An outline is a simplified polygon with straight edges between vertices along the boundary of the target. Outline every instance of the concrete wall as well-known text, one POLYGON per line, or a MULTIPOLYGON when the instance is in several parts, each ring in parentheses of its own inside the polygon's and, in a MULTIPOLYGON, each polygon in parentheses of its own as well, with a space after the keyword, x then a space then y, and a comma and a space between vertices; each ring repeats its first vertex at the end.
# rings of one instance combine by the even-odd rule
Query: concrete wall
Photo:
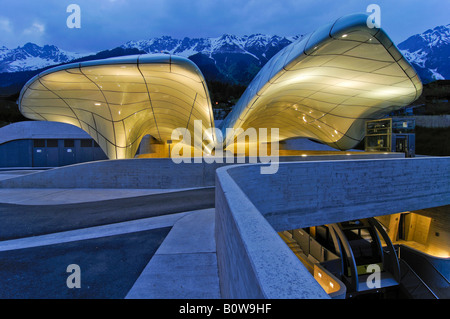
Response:
POLYGON ((441 128, 450 127, 450 115, 416 115, 412 116, 403 116, 399 118, 414 118, 416 126, 426 127, 431 128, 441 128))
MULTIPOLYGON (((415 211, 413 212, 431 218, 431 224, 428 233, 426 244, 432 247, 435 252, 439 254, 445 255, 446 251, 439 251, 439 247, 444 247, 444 249, 449 246, 450 242, 450 205, 444 206, 415 211)), ((429 258, 429 260, 441 273, 445 275, 448 280, 450 280, 450 269, 449 265, 450 261, 450 258, 443 259, 441 258, 429 258)))
POLYGON ((423 158, 305 162, 281 163, 278 173, 273 175, 260 175, 260 165, 234 166, 219 168, 216 173, 216 234, 217 252, 222 293, 225 298, 322 298, 318 285, 300 262, 276 233, 280 231, 355 219, 377 216, 450 204, 450 157, 437 158, 423 158))
POLYGON ((42 172, 26 175, 11 179, 0 181, 0 187, 7 188, 116 188, 152 188, 159 189, 205 187, 214 185, 214 169, 218 167, 217 165, 204 163, 196 164, 184 164, 189 166, 189 170, 183 165, 174 164, 170 159, 126 159, 122 160, 108 160, 77 164, 53 169, 42 172))
POLYGON ((334 222, 396 213, 446 205, 450 204, 450 157, 423 157, 419 158, 365 160, 307 162, 299 163, 281 163, 276 175, 260 175, 257 165, 233 168, 229 173, 239 186, 277 231, 292 229, 334 222))
MULTIPOLYGON (((7 188, 153 188, 160 189, 206 187, 214 186, 215 180, 215 170, 222 166, 231 164, 213 162, 209 164, 204 161, 200 163, 185 163, 175 164, 170 158, 137 158, 139 159, 108 160, 83 163, 51 169, 46 171, 0 181, 0 187, 7 188)), ((403 153, 376 154, 364 153, 346 156, 344 151, 341 155, 329 155, 300 157, 302 156, 291 156, 279 157, 280 161, 311 161, 325 158, 336 160, 348 160, 352 158, 369 158, 378 157, 389 158, 404 157, 403 153)))
POLYGON ((216 207, 215 232, 217 249, 217 257, 222 298, 257 299, 266 298, 273 299, 277 298, 286 299, 290 298, 301 299, 320 299, 329 297, 299 260, 278 235, 271 226, 228 174, 226 168, 222 168, 217 171, 216 188, 216 207))

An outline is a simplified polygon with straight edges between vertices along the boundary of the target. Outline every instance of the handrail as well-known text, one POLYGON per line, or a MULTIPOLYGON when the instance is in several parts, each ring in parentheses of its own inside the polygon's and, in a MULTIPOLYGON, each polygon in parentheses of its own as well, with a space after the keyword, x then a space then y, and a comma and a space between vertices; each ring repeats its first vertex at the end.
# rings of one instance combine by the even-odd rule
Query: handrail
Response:
MULTIPOLYGON (((439 299, 439 298, 431 289, 414 271, 404 260, 400 259, 399 261, 401 265, 405 266, 407 268, 408 272, 405 272, 402 277, 401 280, 402 282, 404 278, 406 278, 407 275, 410 271, 414 276, 415 278, 419 280, 419 284, 420 282, 424 288, 425 287, 428 292, 432 294, 435 299, 439 299)), ((415 288, 416 290, 420 285, 415 288)))
POLYGON ((396 252, 391 240, 387 234, 384 229, 376 219, 372 217, 368 219, 370 224, 378 230, 389 249, 390 250, 392 251, 392 255, 388 255, 390 256, 390 266, 392 267, 392 271, 395 279, 399 282, 400 282, 401 274, 399 263, 399 259, 396 252))
POLYGON ((400 244, 399 245, 400 251, 400 255, 402 249, 407 249, 405 250, 413 254, 414 254, 415 257, 422 258, 420 259, 426 261, 428 265, 430 265, 437 275, 438 275, 443 279, 445 280, 447 284, 450 284, 449 280, 439 271, 433 263, 431 263, 428 259, 415 249, 406 245, 400 244))
POLYGON ((338 224, 331 224, 331 227, 333 227, 336 233, 340 239, 350 268, 352 278, 351 283, 353 291, 357 292, 359 287, 359 281, 357 269, 354 255, 349 243, 346 237, 342 231, 337 225, 338 224))

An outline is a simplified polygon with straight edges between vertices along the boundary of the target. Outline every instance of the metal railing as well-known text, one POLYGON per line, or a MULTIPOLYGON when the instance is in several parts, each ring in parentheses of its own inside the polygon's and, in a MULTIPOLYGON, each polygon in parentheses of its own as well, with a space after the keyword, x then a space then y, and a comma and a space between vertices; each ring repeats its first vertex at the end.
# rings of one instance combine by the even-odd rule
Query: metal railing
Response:
POLYGON ((401 284, 410 296, 414 299, 440 299, 412 269, 405 261, 400 259, 399 261, 401 274, 401 284))
POLYGON ((400 245, 399 248, 400 254, 400 258, 406 262, 414 271, 427 285, 433 292, 441 298, 449 299, 450 289, 450 284, 448 279, 438 270, 434 264, 423 255, 419 252, 412 248, 406 246, 400 245))

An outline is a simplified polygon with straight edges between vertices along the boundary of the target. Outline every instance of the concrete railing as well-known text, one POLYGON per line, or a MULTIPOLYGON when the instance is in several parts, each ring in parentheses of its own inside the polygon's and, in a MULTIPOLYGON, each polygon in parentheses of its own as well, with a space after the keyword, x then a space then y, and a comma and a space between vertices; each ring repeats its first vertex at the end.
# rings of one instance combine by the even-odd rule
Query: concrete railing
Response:
MULTIPOLYGON (((233 160, 227 164, 224 158, 221 163, 217 159, 208 164, 204 159, 195 164, 193 158, 191 163, 175 163, 169 158, 137 158, 135 159, 109 160, 81 163, 52 169, 0 181, 0 188, 138 188, 165 189, 182 188, 213 187, 215 182, 215 170, 220 167, 237 163, 238 159, 233 160)), ((355 153, 350 156, 343 152, 339 154, 333 155, 316 155, 304 157, 300 156, 280 156, 278 161, 311 161, 325 158, 335 160, 347 160, 353 158, 371 158, 376 157, 393 158, 404 157, 403 153, 390 153, 386 154, 361 152, 361 154, 355 153)), ((262 158, 245 158, 246 162, 256 163, 262 158)))
POLYGON ((329 297, 299 260, 278 235, 273 228, 243 192, 229 174, 228 170, 233 170, 236 166, 219 169, 216 173, 216 211, 215 230, 219 276, 222 298, 254 299, 269 298, 321 299, 329 297))
POLYGON ((225 298, 326 298, 327 296, 302 264, 277 234, 279 231, 408 211, 446 205, 450 204, 450 157, 427 157, 423 158, 335 161, 299 162, 281 163, 278 172, 272 175, 260 175, 260 164, 250 165, 238 165, 220 168, 216 172, 216 234, 217 252, 222 293, 225 298))

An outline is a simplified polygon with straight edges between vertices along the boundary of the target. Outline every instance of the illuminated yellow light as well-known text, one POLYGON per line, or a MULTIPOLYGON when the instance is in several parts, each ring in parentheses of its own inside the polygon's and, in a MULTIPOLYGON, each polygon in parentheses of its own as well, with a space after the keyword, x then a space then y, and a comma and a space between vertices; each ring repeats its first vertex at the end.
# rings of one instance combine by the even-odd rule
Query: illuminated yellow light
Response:
POLYGON ((425 253, 426 253, 433 256, 441 258, 446 258, 450 257, 450 253, 444 248, 433 246, 429 246, 426 250, 425 248, 425 253))
POLYGON ((331 282, 329 282, 330 287, 333 288, 334 288, 334 284, 331 282))
POLYGON ((305 154, 300 155, 303 157, 307 157, 307 155, 305 154))
MULTIPOLYGON (((353 19, 342 18, 341 23, 349 28, 341 28, 335 37, 322 42, 319 37, 305 38, 303 47, 301 41, 294 46, 283 50, 286 63, 279 62, 266 64, 255 79, 249 86, 244 99, 239 100, 233 110, 238 116, 231 117, 230 121, 226 121, 228 127, 235 129, 248 126, 256 127, 270 127, 270 117, 274 117, 283 139, 313 136, 332 147, 347 150, 355 147, 355 141, 360 140, 364 137, 364 131, 360 128, 365 119, 386 109, 386 113, 394 108, 399 108, 410 103, 419 96, 422 89, 420 80, 412 70, 408 76, 404 71, 410 66, 400 52, 396 52, 395 59, 391 53, 391 43, 383 39, 378 42, 364 24, 358 23, 353 19), (351 36, 355 43, 354 49, 348 49, 344 41, 338 41, 351 36), (320 48, 322 55, 307 54, 311 49, 316 52, 320 48), (293 110, 300 111, 307 116, 293 116, 293 110), (377 60, 378 53, 384 58, 377 60), (398 54, 402 59, 397 59, 398 54), (318 123, 324 123, 325 127, 318 123)), ((330 32, 333 33, 333 24, 330 24, 330 32)))
POLYGON ((345 80, 347 81, 344 81, 337 83, 337 86, 348 88, 359 88, 363 86, 364 84, 363 82, 350 80, 345 80))
POLYGON ((322 275, 319 271, 318 274, 319 278, 322 278, 322 275))
MULTIPOLYGON (((95 128, 96 132, 90 129, 88 133, 92 134, 95 139, 99 136, 105 137, 98 143, 105 153, 110 159, 134 157, 142 138, 146 135, 150 135, 160 142, 171 139, 172 130, 178 127, 191 127, 190 121, 201 120, 203 124, 202 131, 215 126, 211 119, 212 109, 204 78, 196 65, 186 59, 177 57, 150 55, 146 56, 142 55, 139 62, 142 73, 137 69, 137 56, 123 57, 124 64, 108 63, 103 60, 101 65, 94 65, 93 60, 86 66, 77 63, 76 66, 88 77, 90 86, 80 85, 79 73, 67 73, 65 69, 57 69, 47 74, 39 75, 39 79, 43 82, 50 82, 48 90, 56 90, 62 99, 72 99, 77 91, 79 96, 85 100, 91 99, 87 105, 83 105, 83 113, 74 114, 78 119, 73 124, 83 129, 92 122, 93 115, 98 115, 99 119, 95 128), (125 118, 122 125, 113 125, 123 113, 125 118), (157 95, 151 103, 149 93, 157 95), (167 65, 173 62, 172 73, 167 65), (193 96, 197 96, 193 107, 192 102, 193 96), (100 102, 102 95, 106 98, 105 102, 100 102), (121 104, 125 107, 113 109, 121 104)), ((62 111, 59 106, 54 109, 55 116, 72 111, 68 110, 62 111)), ((206 135, 208 139, 214 140, 214 131, 206 135)), ((39 115, 40 110, 36 108, 36 119, 39 115)), ((29 93, 25 89, 24 96, 28 97, 29 93)), ((33 83, 41 83, 32 79, 33 83)), ((207 151, 212 151, 210 146, 207 151)))
MULTIPOLYGON (((241 98, 233 109, 234 116, 229 117, 223 130, 245 128, 247 124, 255 128, 269 128, 275 123, 279 128, 282 139, 298 137, 314 137, 331 146, 341 149, 352 149, 355 141, 363 138, 364 132, 357 127, 366 119, 386 108, 386 112, 412 103, 422 93, 422 84, 413 70, 406 72, 411 67, 399 51, 384 39, 384 31, 378 30, 382 36, 379 40, 373 37, 363 20, 343 17, 340 21, 341 27, 334 38, 323 40, 319 37, 306 37, 293 46, 286 47, 280 57, 287 57, 267 64, 249 86, 245 99, 241 98), (355 49, 346 49, 349 42, 339 41, 339 33, 342 39, 350 36, 345 32, 350 32, 355 43, 355 49), (306 48, 321 49, 321 54, 306 54, 306 48), (380 53, 381 60, 373 58, 380 53), (367 49, 359 50, 363 46, 372 47, 367 49), (319 123, 325 123, 324 131, 319 123), (293 116, 292 108, 298 112, 293 116)), ((39 79, 48 84, 48 91, 56 90, 63 100, 73 98, 75 88, 84 100, 92 99, 82 107, 84 114, 74 114, 79 123, 74 122, 76 126, 87 127, 82 123, 91 123, 93 114, 105 119, 97 128, 106 141, 100 144, 110 158, 132 158, 143 134, 151 135, 160 142, 170 139, 170 132, 177 127, 191 127, 192 120, 202 119, 204 130, 215 125, 211 120, 212 109, 211 104, 219 101, 211 101, 204 80, 198 68, 187 59, 168 55, 142 55, 138 67, 136 58, 125 57, 119 65, 116 59, 112 65, 104 62, 99 65, 77 63, 75 69, 79 69, 79 73, 71 73, 61 70, 39 75, 39 79), (124 125, 113 125, 111 115, 122 114, 116 109, 108 111, 108 106, 119 105, 124 105, 124 125), (194 113, 190 108, 193 96, 197 96, 194 113), (157 95, 153 101, 149 101, 149 95, 157 95), (125 134, 132 127, 133 134, 125 134), (105 100, 105 103, 94 103, 98 100, 105 100), (189 119, 190 113, 198 118, 189 119), (136 111, 140 113, 135 116, 130 116, 136 111), (130 149, 123 153, 120 148, 130 149), (125 105, 133 105, 129 110, 125 105)), ((33 82, 21 93, 24 110, 32 109, 39 116, 39 105, 29 96, 32 88, 43 91, 38 81, 33 82)), ((61 106, 57 106, 53 115, 60 116, 61 106)), ((43 119, 30 112, 25 115, 35 119, 43 119)), ((329 32, 334 31, 331 23, 329 32)), ((63 112, 76 112, 71 109, 63 112)))

